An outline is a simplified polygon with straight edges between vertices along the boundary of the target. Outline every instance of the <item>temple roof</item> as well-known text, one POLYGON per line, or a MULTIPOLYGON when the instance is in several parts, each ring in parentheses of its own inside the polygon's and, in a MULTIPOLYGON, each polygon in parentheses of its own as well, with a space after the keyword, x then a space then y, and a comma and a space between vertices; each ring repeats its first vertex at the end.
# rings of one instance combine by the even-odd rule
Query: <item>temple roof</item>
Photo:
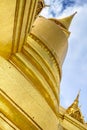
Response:
POLYGON ((79 104, 79 97, 80 93, 79 92, 76 98, 72 104, 67 108, 66 113, 75 119, 82 123, 84 123, 84 119, 82 115, 81 111, 78 104, 79 104))

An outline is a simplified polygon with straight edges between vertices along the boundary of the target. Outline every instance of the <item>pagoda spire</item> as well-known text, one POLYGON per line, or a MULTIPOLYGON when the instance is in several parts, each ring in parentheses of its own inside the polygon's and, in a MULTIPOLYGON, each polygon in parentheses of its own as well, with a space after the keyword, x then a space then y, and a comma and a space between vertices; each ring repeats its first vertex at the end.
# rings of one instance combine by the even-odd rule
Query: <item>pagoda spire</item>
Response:
POLYGON ((74 112, 74 111, 78 109, 79 100, 80 92, 79 90, 79 94, 78 92, 77 96, 74 101, 71 105, 72 106, 68 107, 69 108, 65 111, 69 114, 70 114, 74 112))
POLYGON ((81 111, 78 105, 79 105, 79 102, 80 90, 79 93, 78 93, 76 98, 72 104, 67 108, 66 113, 67 114, 74 118, 75 119, 82 123, 84 123, 84 119, 82 115, 81 111))
POLYGON ((73 18, 77 12, 75 12, 75 13, 67 17, 60 19, 57 20, 68 30, 70 26, 71 22, 73 18))
POLYGON ((67 30, 69 29, 71 23, 73 18, 77 12, 75 12, 75 13, 67 17, 60 19, 50 18, 49 20, 53 21, 54 22, 58 25, 59 25, 67 30))
POLYGON ((47 46, 55 58, 59 65, 60 66, 62 67, 62 65, 64 61, 67 51, 68 47, 68 38, 70 34, 70 33, 67 28, 69 27, 71 21, 75 14, 74 12, 74 14, 68 17, 63 19, 59 19, 59 20, 55 18, 49 18, 47 19, 43 17, 38 17, 36 20, 34 24, 34 26, 31 31, 31 34, 35 35, 38 38, 47 46))
POLYGON ((80 89, 79 91, 75 100, 74 99, 74 103, 77 107, 79 103, 80 91, 80 89))

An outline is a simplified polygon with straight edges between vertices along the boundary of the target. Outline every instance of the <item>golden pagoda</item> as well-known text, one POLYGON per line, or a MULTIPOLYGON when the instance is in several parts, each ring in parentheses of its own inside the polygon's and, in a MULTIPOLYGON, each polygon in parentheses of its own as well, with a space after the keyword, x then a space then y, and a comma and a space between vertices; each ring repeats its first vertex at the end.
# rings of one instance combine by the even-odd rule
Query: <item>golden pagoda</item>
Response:
POLYGON ((61 70, 62 66, 66 53, 67 53, 68 39, 70 33, 68 30, 68 28, 74 15, 70 15, 72 16, 60 20, 54 19, 47 19, 43 17, 38 15, 45 6, 44 0, 4 0, 0 2, 0 130, 74 130, 72 129, 79 130, 87 130, 86 123, 82 122, 74 118, 68 113, 68 109, 66 110, 60 106, 60 92, 61 70))

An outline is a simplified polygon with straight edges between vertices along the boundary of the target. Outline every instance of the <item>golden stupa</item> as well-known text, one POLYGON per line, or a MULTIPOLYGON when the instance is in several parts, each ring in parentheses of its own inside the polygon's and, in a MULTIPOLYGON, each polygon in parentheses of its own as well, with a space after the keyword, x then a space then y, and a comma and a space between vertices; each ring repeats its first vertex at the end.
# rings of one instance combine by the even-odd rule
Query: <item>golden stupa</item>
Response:
MULTIPOLYGON (((71 116, 72 105, 66 110, 60 106, 60 90, 61 70, 64 59, 67 52, 68 41, 69 33, 68 28, 74 15, 60 20, 54 19, 47 19, 38 15, 45 6, 44 0, 4 0, 0 2, 0 130, 87 130, 87 127, 83 120, 79 121, 75 116, 71 116)), ((78 114, 78 118, 80 118, 79 116, 78 114)))

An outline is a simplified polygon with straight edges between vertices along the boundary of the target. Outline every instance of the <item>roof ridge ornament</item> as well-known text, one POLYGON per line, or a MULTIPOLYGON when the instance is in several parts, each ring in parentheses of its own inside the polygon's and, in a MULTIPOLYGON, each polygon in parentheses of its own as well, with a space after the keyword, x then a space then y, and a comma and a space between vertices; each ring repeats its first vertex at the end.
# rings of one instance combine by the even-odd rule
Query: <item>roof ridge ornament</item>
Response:
POLYGON ((79 105, 78 107, 79 102, 80 90, 79 91, 74 101, 66 110, 66 114, 70 115, 72 117, 80 122, 84 124, 84 116, 83 118, 79 105))
POLYGON ((75 100, 74 99, 74 103, 75 101, 79 103, 79 99, 81 90, 80 89, 75 100))

